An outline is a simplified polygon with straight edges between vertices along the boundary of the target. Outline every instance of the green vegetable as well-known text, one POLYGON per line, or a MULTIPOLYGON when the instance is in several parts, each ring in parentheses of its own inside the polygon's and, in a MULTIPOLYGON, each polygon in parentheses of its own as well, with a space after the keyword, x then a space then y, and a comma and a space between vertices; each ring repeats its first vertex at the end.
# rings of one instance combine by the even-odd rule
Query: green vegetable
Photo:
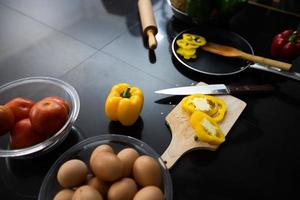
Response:
POLYGON ((219 10, 220 14, 220 15, 225 16, 230 16, 232 14, 241 7, 247 3, 247 0, 217 0, 217 5, 216 5, 219 10))
POLYGON ((197 19, 201 21, 205 21, 211 15, 211 11, 214 5, 214 1, 212 0, 187 0, 186 9, 187 14, 192 17, 196 17, 197 19))
POLYGON ((202 22, 210 20, 218 17, 220 18, 225 17, 229 17, 237 11, 243 6, 247 3, 247 0, 186 0, 186 14, 190 16, 197 19, 197 22, 202 22))

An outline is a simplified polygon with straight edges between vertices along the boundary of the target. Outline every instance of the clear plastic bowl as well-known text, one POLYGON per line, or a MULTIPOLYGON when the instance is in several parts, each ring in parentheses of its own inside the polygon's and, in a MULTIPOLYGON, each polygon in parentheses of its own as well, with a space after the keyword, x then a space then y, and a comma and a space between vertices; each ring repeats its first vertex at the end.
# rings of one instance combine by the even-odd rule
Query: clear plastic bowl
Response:
POLYGON ((47 77, 30 77, 28 78, 20 79, 0 86, 0 104, 4 104, 10 100, 16 97, 22 97, 37 101, 45 97, 50 96, 57 96, 62 98, 69 102, 70 106, 70 112, 67 121, 63 127, 56 133, 51 137, 44 141, 38 144, 26 148, 18 149, 10 149, 10 138, 8 133, 0 137, 0 157, 16 157, 20 158, 35 157, 43 154, 50 150, 61 143, 66 137, 70 131, 78 115, 80 107, 80 102, 79 97, 75 89, 69 84, 61 80, 55 78, 47 77))
POLYGON ((89 159, 92 152, 98 145, 107 144, 111 146, 117 152, 127 147, 131 147, 135 149, 142 155, 148 155, 158 160, 160 165, 162 174, 163 182, 163 190, 166 200, 173 200, 173 193, 172 182, 170 174, 166 166, 158 154, 149 146, 145 143, 137 139, 133 138, 129 136, 109 134, 104 134, 106 135, 95 136, 87 139, 75 145, 68 150, 60 156, 50 169, 44 179, 39 192, 38 200, 52 200, 56 194, 58 192, 62 189, 57 180, 57 174, 58 170, 63 163, 71 159, 79 159, 83 161, 89 165, 89 159))

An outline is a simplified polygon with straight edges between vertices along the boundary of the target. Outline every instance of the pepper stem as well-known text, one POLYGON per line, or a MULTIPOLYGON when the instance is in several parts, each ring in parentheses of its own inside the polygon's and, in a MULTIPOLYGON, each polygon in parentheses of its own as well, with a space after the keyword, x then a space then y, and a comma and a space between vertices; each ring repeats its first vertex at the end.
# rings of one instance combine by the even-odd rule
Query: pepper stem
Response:
POLYGON ((121 97, 126 98, 130 98, 131 96, 130 89, 132 88, 129 87, 125 89, 125 91, 124 89, 120 95, 121 97))
POLYGON ((290 37, 288 39, 289 42, 295 43, 297 39, 298 32, 296 31, 295 30, 292 34, 291 36, 290 34, 290 37))

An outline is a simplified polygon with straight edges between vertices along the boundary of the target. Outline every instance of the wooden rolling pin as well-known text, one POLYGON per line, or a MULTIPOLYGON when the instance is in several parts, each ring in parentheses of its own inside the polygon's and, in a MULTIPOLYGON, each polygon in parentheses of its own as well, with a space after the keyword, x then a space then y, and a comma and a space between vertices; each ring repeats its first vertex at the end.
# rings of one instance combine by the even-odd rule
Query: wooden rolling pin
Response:
POLYGON ((138 6, 140 17, 143 33, 148 38, 148 42, 149 48, 153 50, 154 49, 157 47, 157 41, 155 37, 158 31, 157 28, 153 11, 151 0, 138 0, 138 6))

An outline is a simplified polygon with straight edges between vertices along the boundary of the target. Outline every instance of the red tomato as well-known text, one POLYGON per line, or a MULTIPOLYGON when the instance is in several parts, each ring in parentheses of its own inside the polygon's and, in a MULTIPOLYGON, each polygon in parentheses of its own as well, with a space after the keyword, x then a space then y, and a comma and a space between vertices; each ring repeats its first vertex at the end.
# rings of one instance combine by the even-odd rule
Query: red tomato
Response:
POLYGON ((67 111, 68 114, 70 110, 70 106, 68 102, 62 98, 57 96, 50 96, 48 97, 47 97, 41 100, 52 100, 57 102, 58 103, 62 104, 65 108, 67 111))
POLYGON ((29 99, 18 97, 11 100, 4 105, 8 106, 11 109, 15 117, 15 122, 16 122, 22 119, 27 118, 28 118, 30 110, 35 103, 29 99))
POLYGON ((0 136, 5 134, 6 133, 13 127, 14 123, 14 117, 13 113, 9 107, 2 105, 0 105, 0 136))
POLYGON ((45 140, 47 138, 42 134, 40 134, 36 132, 32 129, 32 126, 30 121, 29 118, 27 118, 19 121, 15 124, 11 132, 11 146, 13 149, 17 149, 24 148, 37 144, 45 140))
POLYGON ((34 105, 31 110, 29 116, 33 128, 36 132, 49 136, 55 133, 60 130, 67 120, 68 114, 64 106, 63 105, 52 100, 41 100, 34 105))

